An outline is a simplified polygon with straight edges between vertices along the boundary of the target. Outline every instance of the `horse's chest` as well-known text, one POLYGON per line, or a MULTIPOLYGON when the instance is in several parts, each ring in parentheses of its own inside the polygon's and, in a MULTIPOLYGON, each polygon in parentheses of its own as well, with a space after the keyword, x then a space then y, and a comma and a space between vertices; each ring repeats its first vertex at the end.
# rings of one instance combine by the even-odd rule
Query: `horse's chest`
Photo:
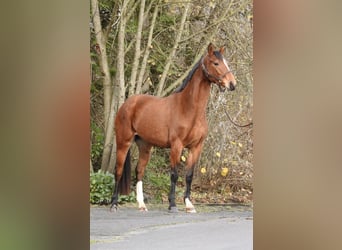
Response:
POLYGON ((186 129, 185 130, 183 136, 184 144, 187 145, 191 144, 195 144, 205 138, 207 134, 207 129, 208 131, 206 124, 204 124, 199 122, 191 126, 186 129))

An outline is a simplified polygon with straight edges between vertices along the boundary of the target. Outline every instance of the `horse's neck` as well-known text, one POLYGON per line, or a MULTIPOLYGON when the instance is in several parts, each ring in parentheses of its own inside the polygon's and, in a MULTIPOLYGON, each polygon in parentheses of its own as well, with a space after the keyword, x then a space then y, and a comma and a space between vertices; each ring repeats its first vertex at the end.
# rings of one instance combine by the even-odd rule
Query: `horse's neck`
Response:
POLYGON ((206 78, 205 78, 201 68, 199 68, 195 73, 191 79, 187 87, 183 90, 181 94, 182 104, 186 109, 195 114, 200 115, 204 115, 208 101, 210 93, 210 84, 206 78))

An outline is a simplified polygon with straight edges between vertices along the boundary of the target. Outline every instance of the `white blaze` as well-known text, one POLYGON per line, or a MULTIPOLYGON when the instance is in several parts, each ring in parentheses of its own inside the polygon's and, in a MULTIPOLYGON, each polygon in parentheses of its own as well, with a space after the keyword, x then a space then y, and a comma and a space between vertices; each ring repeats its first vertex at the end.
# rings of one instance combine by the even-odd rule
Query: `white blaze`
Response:
POLYGON ((225 65, 226 66, 228 71, 230 71, 230 69, 227 62, 225 58, 223 58, 223 61, 225 65))

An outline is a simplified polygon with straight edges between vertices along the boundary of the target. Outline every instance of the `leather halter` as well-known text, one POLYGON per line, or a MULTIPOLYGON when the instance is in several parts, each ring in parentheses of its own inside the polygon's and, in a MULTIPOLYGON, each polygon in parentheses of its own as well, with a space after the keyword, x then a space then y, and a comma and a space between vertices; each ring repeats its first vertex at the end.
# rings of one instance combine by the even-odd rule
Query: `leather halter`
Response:
POLYGON ((202 69, 205 75, 211 83, 212 82, 214 81, 209 80, 211 79, 209 78, 213 78, 215 79, 214 83, 220 84, 222 83, 222 79, 228 74, 232 72, 232 71, 229 70, 225 72, 225 73, 220 76, 217 76, 219 77, 213 75, 209 73, 205 66, 203 62, 204 62, 204 56, 201 61, 202 69))

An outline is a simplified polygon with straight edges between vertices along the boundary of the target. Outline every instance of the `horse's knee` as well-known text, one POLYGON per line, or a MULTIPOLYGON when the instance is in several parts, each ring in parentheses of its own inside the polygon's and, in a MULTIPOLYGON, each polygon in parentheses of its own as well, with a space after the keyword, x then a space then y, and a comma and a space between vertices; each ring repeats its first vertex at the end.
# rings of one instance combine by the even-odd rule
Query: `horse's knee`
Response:
POLYGON ((177 167, 171 169, 170 177, 171 181, 171 182, 176 183, 178 179, 178 173, 176 168, 177 167))
POLYGON ((172 143, 171 147, 170 156, 171 165, 172 167, 176 166, 180 163, 180 159, 183 148, 183 147, 182 143, 178 140, 176 140, 172 143))
POLYGON ((192 169, 190 170, 186 173, 186 183, 191 183, 193 178, 193 170, 192 169))

